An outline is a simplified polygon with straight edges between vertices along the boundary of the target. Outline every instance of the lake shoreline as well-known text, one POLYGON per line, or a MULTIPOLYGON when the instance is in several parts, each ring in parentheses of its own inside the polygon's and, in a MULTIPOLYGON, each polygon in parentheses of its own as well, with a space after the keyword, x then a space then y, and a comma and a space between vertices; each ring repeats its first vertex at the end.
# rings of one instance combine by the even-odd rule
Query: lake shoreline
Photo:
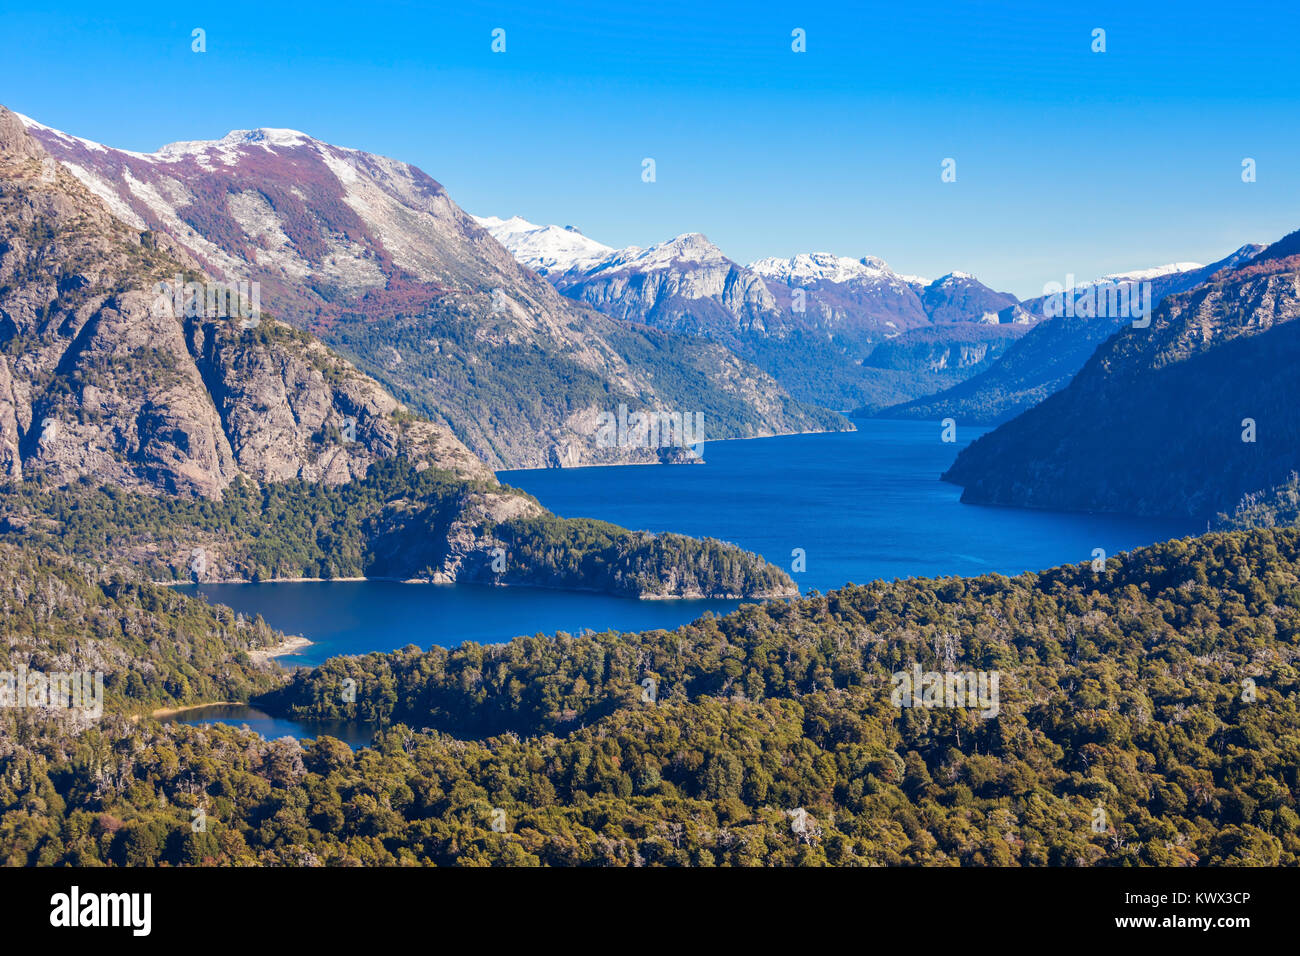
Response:
POLYGON ((260 665, 266 665, 279 658, 312 646, 314 642, 302 636, 294 636, 270 647, 247 651, 251 660, 260 665))
MULTIPOLYGON (((541 469, 504 478, 558 514, 581 513, 630 528, 677 530, 696 537, 729 540, 789 572, 803 591, 827 594, 856 581, 861 588, 877 581, 1013 576, 1084 561, 1098 547, 1111 556, 1187 533, 1176 523, 965 505, 957 488, 938 480, 960 446, 940 442, 928 423, 869 419, 857 433, 794 435, 777 442, 733 440, 710 451, 710 469, 541 469)), ((302 588, 253 588, 245 582, 211 586, 206 599, 263 618, 281 634, 308 635, 316 644, 283 666, 317 666, 330 658, 392 653, 410 647, 498 646, 513 639, 608 632, 640 633, 686 627, 706 614, 734 614, 741 604, 779 603, 771 598, 687 599, 677 595, 642 595, 634 602, 608 591, 479 582, 425 589, 400 587, 408 578, 362 578, 330 588, 320 579, 289 578, 302 588)), ((303 723, 302 734, 323 732, 303 723)))
POLYGON ((248 706, 247 702, 229 701, 213 701, 197 704, 166 708, 159 708, 150 712, 147 716, 156 719, 171 719, 188 712, 201 710, 216 706, 248 706))
MULTIPOLYGON (((507 472, 574 472, 586 469, 688 464, 708 464, 701 451, 701 458, 690 462, 632 461, 590 462, 572 466, 547 466, 532 468, 503 468, 492 471, 500 484, 507 484, 498 475, 507 472)), ((824 435, 845 434, 858 432, 857 425, 847 429, 832 429, 808 431, 792 431, 776 433, 769 435, 712 439, 705 439, 701 444, 717 444, 764 441, 769 439, 824 435)), ((853 419, 843 412, 837 412, 852 423, 853 419)), ((666 446, 670 447, 687 447, 685 446, 666 446)))
POLYGON ((536 584, 433 581, 421 578, 401 578, 389 576, 354 576, 329 578, 305 577, 264 578, 256 581, 240 578, 194 581, 151 581, 154 585, 168 587, 218 585, 254 585, 278 583, 337 583, 380 582, 415 585, 429 585, 451 588, 469 586, 500 589, 521 588, 560 593, 584 593, 602 595, 625 600, 648 601, 727 601, 761 602, 798 598, 800 593, 766 593, 757 595, 649 594, 628 595, 593 587, 554 587, 536 584))

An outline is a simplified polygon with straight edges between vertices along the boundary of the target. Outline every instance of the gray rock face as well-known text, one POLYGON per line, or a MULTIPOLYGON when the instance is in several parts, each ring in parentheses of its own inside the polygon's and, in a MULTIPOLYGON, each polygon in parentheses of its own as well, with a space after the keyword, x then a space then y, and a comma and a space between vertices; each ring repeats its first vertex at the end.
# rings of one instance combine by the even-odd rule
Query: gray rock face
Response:
POLYGON ((227 317, 176 314, 176 300, 156 285, 179 273, 204 280, 192 259, 157 234, 137 232, 117 219, 67 170, 52 162, 12 113, 0 109, 0 398, 0 472, 11 479, 38 476, 63 484, 84 475, 127 488, 204 496, 215 496, 240 473, 262 480, 307 479, 341 483, 364 473, 370 462, 406 450, 472 478, 491 475, 442 425, 405 422, 402 407, 378 385, 310 338, 266 317, 250 329, 227 317))
POLYGON ((645 250, 629 250, 584 273, 570 273, 555 280, 564 293, 608 315, 660 328, 696 335, 710 332, 724 339, 737 333, 764 333, 782 321, 777 303, 760 276, 732 262, 701 234, 687 234, 645 250))
POLYGON ((485 529, 514 519, 536 517, 546 513, 535 502, 517 495, 488 491, 467 491, 449 507, 439 509, 412 505, 404 501, 391 502, 378 517, 376 533, 371 546, 375 553, 383 556, 374 573, 441 583, 469 582, 491 583, 501 576, 491 569, 498 540, 485 529), (413 533, 413 529, 427 529, 428 533, 413 533))

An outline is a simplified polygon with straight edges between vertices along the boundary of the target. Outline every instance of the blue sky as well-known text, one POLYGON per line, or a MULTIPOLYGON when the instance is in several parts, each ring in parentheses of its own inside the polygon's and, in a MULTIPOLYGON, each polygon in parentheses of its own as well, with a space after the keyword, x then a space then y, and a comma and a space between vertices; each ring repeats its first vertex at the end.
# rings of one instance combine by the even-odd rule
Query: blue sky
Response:
POLYGON ((174 140, 217 138, 232 128, 285 127, 415 163, 437 179, 470 212, 569 224, 610 245, 646 244, 688 231, 704 232, 737 261, 809 251, 882 256, 898 271, 931 276, 958 269, 1027 298, 1048 282, 1179 260, 1212 261, 1247 241, 1269 241, 1299 227, 1300 73, 1294 66, 1300 16, 1294 5, 1199 3, 1095 3, 1068 9, 1045 3, 810 4, 633 2, 485 3, 136 3, 129 11, 69 0, 0 12, 1 103, 65 131, 124 148, 150 150, 174 140), (191 29, 206 29, 207 53, 191 53, 191 29), (506 29, 506 53, 491 53, 491 30, 506 29), (958 181, 941 183, 940 163, 954 157, 958 181), (791 30, 806 30, 807 53, 791 52, 791 30), (1245 156, 1257 160, 1257 182, 1240 181, 1245 156), (1091 52, 1093 28, 1106 29, 1106 53, 1091 52), (644 157, 656 159, 657 182, 640 180, 644 157))

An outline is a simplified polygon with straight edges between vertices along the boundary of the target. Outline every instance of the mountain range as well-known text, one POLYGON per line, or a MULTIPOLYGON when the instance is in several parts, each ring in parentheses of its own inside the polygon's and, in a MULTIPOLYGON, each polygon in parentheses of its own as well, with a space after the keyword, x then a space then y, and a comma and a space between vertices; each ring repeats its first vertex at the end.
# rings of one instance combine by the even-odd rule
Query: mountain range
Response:
POLYGON ((819 252, 738 264, 700 233, 687 233, 650 246, 616 249, 590 239, 571 227, 535 225, 522 219, 487 217, 477 220, 521 262, 566 295, 612 317, 718 343, 771 374, 796 399, 830 408, 885 405, 936 391, 969 377, 987 366, 1035 322, 1027 312, 1015 313, 1016 297, 990 289, 969 274, 954 272, 932 281, 896 273, 882 260, 871 256, 855 259, 819 252))
MULTIPOLYGON (((967 425, 989 425, 1004 422, 1065 387, 1098 347, 1131 319, 1102 315, 1047 315, 1045 295, 1016 306, 1038 320, 1036 326, 1002 354, 990 367, 946 390, 885 409, 861 408, 854 415, 876 414, 888 418, 939 420, 948 417, 967 425)), ((1265 247, 1249 243, 1210 265, 1184 263, 1108 275, 1074 287, 1078 289, 1120 283, 1150 282, 1153 306, 1166 297, 1198 286, 1220 272, 1246 263, 1265 247)))
POLYGON ((175 143, 149 154, 109 148, 20 117, 33 138, 129 228, 165 236, 217 280, 258 282, 266 311, 323 338, 410 407, 447 426, 472 451, 494 467, 530 467, 624 460, 656 460, 647 449, 603 448, 594 438, 598 416, 626 403, 632 410, 704 413, 707 438, 720 439, 850 427, 835 414, 795 401, 765 373, 713 343, 609 318, 562 295, 515 259, 454 202, 440 184, 415 166, 281 129, 235 131, 218 140, 175 143))
MULTIPOLYGON (((856 394, 861 414, 956 418, 965 424, 1006 421, 1033 405, 1028 427, 1016 419, 964 452, 948 474, 972 501, 1202 515, 1283 482, 1291 467, 1282 453, 1199 495, 1169 493, 1123 501, 1124 482, 1096 484, 1088 494, 1039 460, 1045 415, 1069 408, 1073 395, 1101 393, 1117 356, 1163 369, 1167 357, 1142 353, 1168 322, 1182 323, 1185 295, 1197 295, 1198 322, 1233 327, 1232 302, 1257 296, 1285 321, 1284 288, 1244 286, 1277 281, 1290 238, 1264 251, 1251 244, 1210 265, 1183 263, 1103 277, 1093 283, 1149 282, 1159 318, 1154 331, 1132 328, 1127 319, 1053 314, 1046 297, 1020 302, 958 271, 930 281, 893 272, 883 260, 812 253, 738 264, 698 232, 643 248, 614 249, 568 228, 469 216, 416 167, 282 130, 237 131, 220 140, 171 144, 150 155, 110 149, 4 111, 5 225, 11 236, 0 259, 0 471, 12 478, 43 475, 63 484, 88 475, 127 487, 212 497, 237 478, 345 482, 361 478, 375 461, 402 455, 470 480, 490 480, 491 466, 657 459, 653 449, 607 449, 594 439, 600 415, 619 405, 704 411, 710 438, 846 427, 827 407, 856 394), (210 278, 257 283, 268 312, 250 330, 221 318, 184 316, 156 287, 210 278), (1016 461, 1051 478, 1040 483, 1015 470, 1016 461), (888 397, 928 394, 888 408, 888 397), (1239 297, 1202 299, 1211 288, 1239 297)), ((1114 458, 1099 437, 1083 473, 1096 473, 1114 458)))
POLYGON ((797 593, 787 575, 733 546, 672 535, 635 534, 607 523, 555 518, 532 497, 498 484, 491 470, 442 424, 417 414, 313 336, 265 314, 225 313, 225 289, 169 233, 130 226, 76 175, 51 157, 14 113, 0 108, 0 472, 0 536, 110 565, 147 568, 154 579, 197 578, 204 580, 351 575, 591 588, 629 595, 769 595, 797 593))

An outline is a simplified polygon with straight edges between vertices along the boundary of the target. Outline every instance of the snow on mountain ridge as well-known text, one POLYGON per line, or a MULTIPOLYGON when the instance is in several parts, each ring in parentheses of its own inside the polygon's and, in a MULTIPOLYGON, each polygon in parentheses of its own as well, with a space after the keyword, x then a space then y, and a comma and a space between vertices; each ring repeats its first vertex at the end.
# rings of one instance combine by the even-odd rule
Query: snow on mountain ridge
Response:
MULTIPOLYGON (((717 266, 733 264, 723 251, 699 232, 685 233, 647 247, 613 248, 588 237, 574 226, 539 225, 516 215, 511 217, 481 216, 472 217, 526 267, 552 279, 574 271, 594 275, 619 271, 663 271, 680 265, 717 266)), ((857 281, 928 285, 931 280, 895 273, 884 260, 871 255, 855 259, 826 252, 812 252, 787 257, 763 257, 742 268, 761 277, 791 286, 823 282, 842 284, 857 281)))
POLYGON ((685 233, 663 242, 656 243, 645 249, 631 246, 619 251, 605 262, 592 270, 592 274, 607 273, 626 269, 644 271, 662 271, 670 269, 676 264, 687 263, 703 266, 729 265, 730 261, 721 250, 701 233, 685 233))
POLYGON ((150 157, 156 161, 165 162, 180 161, 189 156, 205 156, 215 150, 225 165, 235 165, 238 152, 244 146, 259 146, 265 149, 278 148, 290 148, 306 145, 320 146, 319 141, 300 131, 290 129, 268 128, 258 128, 249 130, 233 130, 218 140, 184 141, 166 144, 150 157))
POLYGON ((767 257, 752 262, 748 268, 766 278, 776 280, 788 285, 805 285, 810 283, 823 282, 842 284, 854 281, 869 280, 906 283, 906 279, 893 272, 881 258, 870 256, 855 259, 824 252, 799 253, 789 258, 767 257))
POLYGON ((237 160, 236 152, 240 147, 249 146, 288 148, 305 145, 323 145, 318 140, 298 130, 275 128, 260 128, 245 130, 233 130, 218 140, 182 141, 166 144, 151 153, 112 148, 91 140, 71 135, 41 123, 20 113, 13 114, 29 129, 41 130, 66 142, 78 144, 90 151, 105 153, 119 153, 151 162, 177 162, 188 156, 199 156, 216 149, 225 165, 233 165, 237 160))
POLYGON ((589 268, 614 256, 617 250, 587 237, 574 227, 551 225, 537 225, 515 215, 507 219, 491 216, 482 217, 474 216, 475 221, 487 231, 522 264, 544 276, 552 272, 562 273, 574 268, 589 268))
POLYGON ((1205 264, 1192 262, 1176 262, 1160 266, 1124 272, 1106 274, 1095 282, 1102 282, 1144 280, 1203 268, 1205 264))
MULTIPOLYGON (((15 112, 14 114, 28 130, 40 130, 70 143, 79 144, 88 150, 107 153, 110 149, 102 144, 66 133, 41 123, 23 114, 15 112)), ((135 153, 130 153, 130 155, 147 158, 149 154, 135 153)))

